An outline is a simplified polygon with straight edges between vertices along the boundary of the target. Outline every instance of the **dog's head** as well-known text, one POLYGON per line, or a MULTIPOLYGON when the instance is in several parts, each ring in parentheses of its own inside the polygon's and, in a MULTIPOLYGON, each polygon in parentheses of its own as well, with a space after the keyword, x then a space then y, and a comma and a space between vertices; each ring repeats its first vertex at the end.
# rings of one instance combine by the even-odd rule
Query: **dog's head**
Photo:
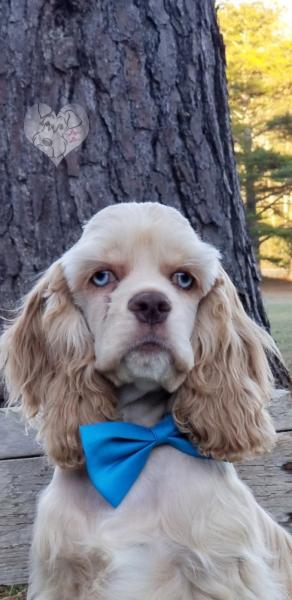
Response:
POLYGON ((159 386, 174 394, 173 413, 179 427, 206 452, 217 458, 235 459, 261 452, 270 447, 274 439, 274 430, 264 407, 272 392, 271 375, 264 349, 274 350, 272 339, 245 314, 232 283, 220 265, 219 254, 216 249, 200 240, 188 223, 175 209, 154 203, 129 203, 107 207, 88 222, 80 239, 61 259, 52 265, 26 299, 21 314, 2 336, 2 358, 10 397, 14 402, 21 398, 28 418, 40 413, 41 429, 49 455, 63 467, 74 467, 82 463, 78 431, 79 424, 115 418, 116 388, 133 382, 143 390, 159 386))
POLYGON ((94 341, 96 369, 107 377, 117 386, 131 382, 145 381, 156 382, 172 392, 177 388, 194 365, 194 353, 191 340, 197 308, 200 301, 212 287, 219 272, 218 251, 200 240, 183 217, 175 210, 157 203, 113 205, 96 215, 86 226, 80 241, 62 257, 60 264, 75 304, 80 308, 94 341))

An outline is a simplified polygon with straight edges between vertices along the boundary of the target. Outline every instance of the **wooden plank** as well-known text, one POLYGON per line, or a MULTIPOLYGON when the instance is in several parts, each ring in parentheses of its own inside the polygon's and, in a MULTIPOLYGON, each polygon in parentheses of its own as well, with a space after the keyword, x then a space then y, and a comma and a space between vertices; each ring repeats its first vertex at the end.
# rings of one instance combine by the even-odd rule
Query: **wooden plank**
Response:
POLYGON ((254 460, 248 461, 244 464, 237 467, 240 476, 249 486, 253 491, 259 503, 282 525, 292 534, 292 432, 278 434, 278 439, 277 444, 273 452, 265 455, 254 460))
MULTIPOLYGON (((47 484, 51 477, 51 470, 44 457, 0 460, 0 585, 27 582, 27 566, 32 524, 34 519, 36 498, 41 489, 47 484)), ((241 478, 252 488, 260 504, 271 513, 274 518, 292 532, 292 432, 288 434, 279 434, 277 447, 273 453, 249 462, 238 467, 241 478)))
POLYGON ((36 433, 34 430, 30 429, 26 432, 25 425, 18 412, 11 410, 8 412, 3 409, 0 409, 0 459, 41 455, 43 453, 40 445, 35 441, 36 433))
POLYGON ((6 460, 0 460, 0 584, 26 583, 28 574, 28 560, 32 529, 35 514, 36 498, 39 493, 51 479, 52 469, 48 464, 45 457, 29 458, 6 460))
POLYGON ((285 431, 292 430, 292 395, 288 393, 285 393, 282 395, 274 398, 269 409, 270 414, 272 415, 274 422, 277 431, 285 431))
MULTIPOLYGON (((19 413, 11 410, 7 413, 4 409, 0 409, 0 459, 7 458, 31 456, 38 456, 42 454, 42 447, 35 441, 36 431, 29 428, 26 433, 24 424, 19 413)), ((274 399, 270 408, 270 412, 274 420, 277 431, 292 430, 292 396, 286 393, 283 397, 274 399)))

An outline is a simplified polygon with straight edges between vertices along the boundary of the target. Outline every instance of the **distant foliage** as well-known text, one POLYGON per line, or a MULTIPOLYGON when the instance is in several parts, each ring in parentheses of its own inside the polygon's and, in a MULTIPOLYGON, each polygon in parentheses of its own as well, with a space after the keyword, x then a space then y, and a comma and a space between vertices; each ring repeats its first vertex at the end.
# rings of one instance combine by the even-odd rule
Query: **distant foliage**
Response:
POLYGON ((218 4, 218 13, 227 53, 227 68, 233 129, 238 167, 240 175, 242 194, 245 201, 250 232, 258 257, 286 267, 291 263, 292 231, 292 71, 292 30, 290 37, 283 25, 279 7, 269 7, 264 1, 239 3, 231 0, 226 0, 218 4))

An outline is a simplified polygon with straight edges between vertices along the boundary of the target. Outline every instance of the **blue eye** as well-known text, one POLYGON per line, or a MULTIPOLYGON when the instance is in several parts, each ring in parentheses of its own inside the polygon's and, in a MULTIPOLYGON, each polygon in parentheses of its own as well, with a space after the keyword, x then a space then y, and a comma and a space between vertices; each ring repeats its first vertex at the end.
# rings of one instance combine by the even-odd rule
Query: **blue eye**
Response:
POLYGON ((193 285, 194 281, 194 279, 189 273, 185 272, 177 272, 173 274, 172 279, 173 283, 179 287, 186 290, 190 289, 193 285))
POLYGON ((102 270, 97 272, 92 276, 90 280, 95 286, 100 287, 104 287, 109 284, 114 282, 117 278, 116 277, 112 271, 104 270, 102 270))

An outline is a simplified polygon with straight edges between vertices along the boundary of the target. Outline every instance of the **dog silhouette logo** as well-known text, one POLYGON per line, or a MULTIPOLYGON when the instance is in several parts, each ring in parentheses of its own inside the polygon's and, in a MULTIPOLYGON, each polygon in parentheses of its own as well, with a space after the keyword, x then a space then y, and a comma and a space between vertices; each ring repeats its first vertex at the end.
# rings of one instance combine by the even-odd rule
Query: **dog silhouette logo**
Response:
POLYGON ((89 127, 88 118, 84 109, 77 104, 67 105, 62 108, 57 115, 47 104, 37 103, 28 109, 25 117, 24 130, 26 136, 28 140, 51 159, 56 167, 61 162, 63 158, 82 143, 88 135, 89 127))

